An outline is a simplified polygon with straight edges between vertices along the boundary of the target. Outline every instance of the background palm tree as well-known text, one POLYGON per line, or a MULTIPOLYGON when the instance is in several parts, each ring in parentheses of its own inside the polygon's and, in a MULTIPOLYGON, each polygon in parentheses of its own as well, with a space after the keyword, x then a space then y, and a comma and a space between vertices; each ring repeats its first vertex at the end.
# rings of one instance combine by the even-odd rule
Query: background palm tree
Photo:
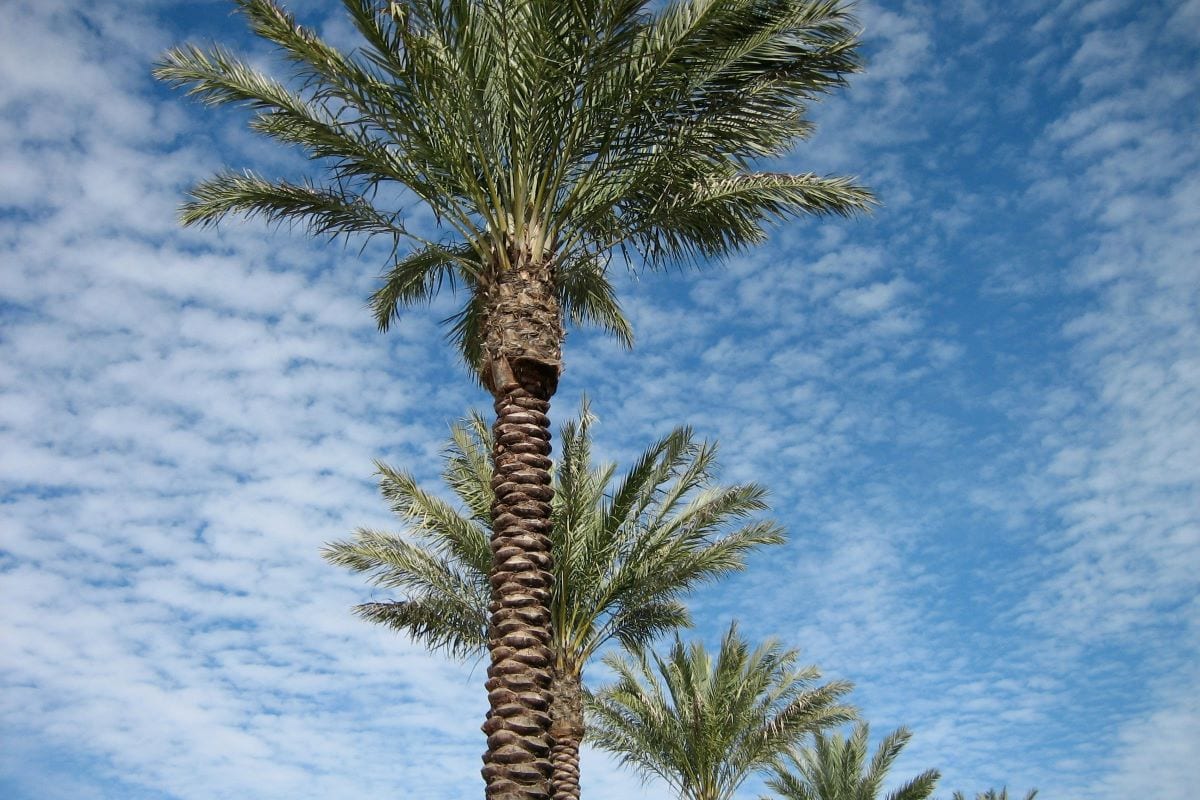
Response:
MULTIPOLYGON (((769 787, 785 800, 877 800, 888 771, 894 761, 911 737, 911 733, 903 728, 896 730, 881 742, 868 765, 867 760, 869 726, 862 722, 850 736, 816 734, 812 745, 789 754, 786 763, 768 783, 769 787)), ((886 795, 886 800, 925 800, 930 797, 940 776, 938 770, 928 770, 886 795)))
POLYGON ((395 257, 372 301, 378 322, 385 330, 399 310, 433 296, 444 283, 466 289, 466 301, 450 332, 494 401, 496 496, 489 637, 489 743, 484 770, 490 797, 544 797, 548 791, 550 658, 549 403, 559 380, 565 320, 599 323, 627 343, 632 339, 605 273, 613 248, 634 248, 646 265, 719 256, 763 239, 765 222, 802 214, 849 214, 870 204, 870 194, 849 179, 752 171, 752 163, 787 151, 812 130, 803 113, 807 101, 844 83, 844 75, 859 70, 857 30, 838 0, 675 0, 664 5, 637 0, 342 0, 363 42, 349 55, 328 44, 271 0, 235 0, 254 33, 275 45, 291 69, 286 80, 275 79, 221 47, 168 50, 155 74, 214 105, 235 104, 252 108, 252 129, 303 151, 318 165, 319 181, 268 180, 249 172, 225 172, 195 186, 181 216, 186 224, 213 224, 232 213, 305 224, 316 235, 382 237, 395 257), (432 233, 408 225, 396 198, 410 198, 432 210, 440 229, 432 233))
MULTIPOLYGON (((715 446, 696 442, 690 429, 680 428, 650 446, 618 481, 614 465, 593 465, 590 429, 593 420, 584 403, 579 420, 561 426, 562 455, 554 471, 553 527, 554 587, 551 598, 553 674, 553 791, 556 798, 579 797, 579 749, 584 732, 582 704, 584 666, 603 644, 615 639, 629 648, 643 645, 663 631, 690 624, 690 615, 678 599, 697 584, 743 568, 747 552, 757 546, 783 542, 783 533, 774 523, 746 519, 765 509, 763 488, 753 484, 714 486, 715 446)), ((483 652, 486 644, 489 552, 492 506, 491 432, 478 414, 455 426, 445 456, 444 478, 463 504, 462 512, 421 489, 411 476, 379 464, 381 492, 408 527, 409 537, 360 528, 352 540, 328 545, 324 555, 332 562, 369 575, 375 584, 404 591, 404 601, 364 603, 357 609, 365 618, 399 629, 431 647, 463 658, 483 652)))
MULTIPOLYGON (((1008 795, 1006 787, 998 791, 993 788, 976 794, 975 800, 1008 800, 1008 795)), ((1038 790, 1036 789, 1030 789, 1025 796, 1023 800, 1035 800, 1038 790)), ((956 791, 952 796, 952 800, 966 800, 966 795, 960 791, 956 791)))
POLYGON ((815 667, 793 668, 799 654, 770 641, 751 651, 733 624, 723 639, 715 661, 699 642, 686 647, 677 637, 666 659, 639 650, 628 657, 608 656, 604 662, 616 672, 616 683, 596 694, 588 704, 590 740, 645 774, 656 774, 672 786, 682 800, 728 800, 750 774, 770 770, 806 735, 853 718, 853 710, 837 701, 852 688, 848 682, 838 680, 814 687, 821 674, 815 667))

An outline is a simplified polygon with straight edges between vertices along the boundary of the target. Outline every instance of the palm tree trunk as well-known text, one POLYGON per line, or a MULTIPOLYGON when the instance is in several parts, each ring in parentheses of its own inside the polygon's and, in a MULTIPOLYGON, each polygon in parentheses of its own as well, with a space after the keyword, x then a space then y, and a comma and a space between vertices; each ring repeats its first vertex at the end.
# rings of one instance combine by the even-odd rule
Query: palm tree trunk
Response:
POLYGON ((550 442, 549 402, 557 386, 563 330, 560 310, 549 268, 513 258, 511 268, 501 271, 495 283, 483 292, 484 357, 480 376, 495 398, 492 560, 490 579, 492 591, 488 637, 490 660, 487 684, 490 708, 483 729, 489 739, 483 769, 488 800, 545 800, 550 797, 551 705, 550 596, 552 590, 550 442))
POLYGON ((579 752, 584 734, 583 699, 581 676, 555 668, 553 675, 551 718, 551 731, 553 742, 551 757, 553 767, 551 786, 553 800, 580 800, 579 769, 579 752))

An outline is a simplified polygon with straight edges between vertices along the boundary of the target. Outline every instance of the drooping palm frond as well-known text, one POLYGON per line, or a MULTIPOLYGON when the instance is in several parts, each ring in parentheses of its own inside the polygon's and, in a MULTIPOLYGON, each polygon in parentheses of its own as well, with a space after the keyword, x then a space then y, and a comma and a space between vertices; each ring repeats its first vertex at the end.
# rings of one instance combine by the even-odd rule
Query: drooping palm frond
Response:
MULTIPOLYGON (((391 535, 368 529, 358 529, 352 542, 340 542, 327 545, 323 554, 329 562, 370 575, 372 582, 384 588, 400 590, 407 598, 399 602, 362 604, 355 610, 366 619, 384 624, 406 633, 434 649, 443 650, 457 657, 466 657, 482 651, 486 647, 487 607, 490 596, 485 570, 463 569, 463 563, 455 560, 455 554, 465 554, 481 545, 487 551, 487 535, 475 542, 456 542, 460 532, 443 531, 444 535, 425 537, 432 540, 428 546, 420 546, 391 535)), ((438 517, 427 518, 425 525, 438 517)))
MULTIPOLYGON (((877 800, 888 771, 912 735, 905 729, 898 729, 881 741, 869 764, 867 760, 869 727, 862 722, 850 736, 816 734, 811 747, 805 747, 792 752, 767 784, 782 800, 877 800)), ((940 776, 936 770, 929 770, 906 782, 886 796, 886 800, 925 800, 931 795, 940 776)))
POLYGON ((610 655, 604 661, 616 674, 616 681, 590 699, 588 710, 591 741, 642 773, 660 776, 686 800, 728 800, 750 774, 770 770, 802 737, 852 719, 853 709, 838 702, 852 687, 843 680, 819 684, 820 672, 814 667, 796 668, 798 654, 769 641, 752 651, 733 625, 724 637, 715 659, 699 644, 685 645, 678 637, 665 658, 639 651, 625 657, 610 655))
MULTIPOLYGON (((595 421, 585 399, 578 418, 560 426, 560 457, 554 468, 553 539, 555 586, 551 601, 554 636, 552 648, 562 671, 578 676, 585 662, 606 642, 615 639, 632 648, 691 621, 680 599, 696 586, 744 567, 746 557, 756 547, 783 542, 783 531, 771 521, 749 519, 766 509, 764 489, 755 485, 713 486, 715 447, 695 441, 690 429, 681 428, 650 446, 618 482, 614 465, 592 463, 591 428, 595 421)), ((403 591, 402 601, 369 603, 358 609, 364 617, 389 625, 456 656, 468 655, 485 642, 492 496, 491 431, 482 416, 474 415, 454 426, 445 453, 444 481, 462 504, 458 508, 422 489, 410 475, 378 463, 381 492, 406 529, 406 535, 359 531, 352 540, 327 545, 324 556, 333 563, 368 575, 378 586, 403 591), (426 610, 451 608, 453 591, 460 593, 457 602, 476 604, 472 613, 447 613, 446 631, 436 631, 437 615, 426 610), (468 621, 475 626, 470 636, 463 630, 468 621)))
POLYGON ((756 163, 785 153, 811 131, 805 104, 845 84, 846 75, 859 70, 857 25, 840 0, 674 0, 663 5, 642 0, 341 0, 363 43, 350 53, 332 46, 273 0, 234 0, 254 34, 271 44, 287 65, 278 79, 222 47, 177 46, 164 54, 154 74, 212 106, 245 106, 252 130, 300 150, 314 162, 314 175, 303 182, 272 180, 241 172, 224 172, 195 187, 182 217, 187 224, 214 224, 232 213, 300 224, 321 235, 385 237, 399 256, 371 301, 378 324, 385 329, 400 311, 446 288, 466 290, 468 298, 453 320, 452 336, 470 363, 477 363, 479 328, 473 297, 507 267, 517 249, 552 268, 565 316, 576 324, 598 324, 628 344, 632 335, 605 275, 611 249, 633 246, 651 267, 678 258, 715 257, 762 240, 766 224, 801 214, 852 213, 872 204, 871 194, 849 178, 755 172, 756 163), (435 240, 407 225, 398 197, 410 197, 432 210, 443 233, 435 240))
POLYGON ((398 259, 381 278, 382 284, 370 297, 370 304, 377 326, 381 332, 386 332, 395 320, 400 310, 429 300, 438 293, 444 283, 453 288, 463 275, 473 276, 475 271, 473 261, 475 254, 465 246, 452 247, 430 244, 398 259))
POLYGON ((462 516, 453 506, 421 489, 412 476, 376 462, 381 493, 399 519, 404 521, 413 535, 411 540, 369 529, 358 529, 352 541, 330 543, 322 553, 330 562, 367 575, 375 585, 404 592, 405 600, 392 603, 367 603, 356 608, 361 617, 390 626, 428 644, 433 649, 442 649, 461 658, 480 652, 486 645, 487 607, 491 595, 487 577, 491 562, 488 525, 462 516))
POLYGON ((361 198, 349 198, 338 192, 305 184, 297 184, 281 181, 272 184, 249 172, 239 174, 223 173, 192 188, 192 199, 182 207, 181 217, 185 223, 209 224, 216 216, 237 211, 249 217, 260 216, 272 223, 301 220, 314 235, 383 234, 398 238, 406 233, 395 219, 385 216, 361 198))

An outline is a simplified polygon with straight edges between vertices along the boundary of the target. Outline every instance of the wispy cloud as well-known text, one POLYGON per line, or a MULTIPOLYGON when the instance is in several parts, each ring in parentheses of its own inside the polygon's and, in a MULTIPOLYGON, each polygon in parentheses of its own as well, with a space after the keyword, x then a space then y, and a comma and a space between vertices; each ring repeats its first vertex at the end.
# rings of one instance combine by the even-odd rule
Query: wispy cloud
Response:
MULTIPOLYGON (((1053 5, 863 3, 870 70, 817 110, 819 135, 787 162, 793 168, 862 173, 885 203, 869 220, 805 222, 780 230, 769 245, 706 272, 617 277, 639 341, 631 355, 590 332, 571 334, 558 417, 586 390, 594 401, 602 453, 622 461, 678 423, 721 441, 725 479, 763 481, 793 542, 695 599, 700 636, 715 637, 735 615, 753 636, 778 635, 828 672, 857 681, 856 700, 880 735, 903 723, 916 732, 896 775, 942 767, 945 789, 1041 785, 1045 798, 1190 797, 1187 766, 1197 760, 1195 681, 1200 522, 1198 222, 1196 3, 1078 2, 1053 5)), ((419 798, 478 794, 482 666, 453 666, 347 613, 372 591, 321 563, 317 547, 357 525, 392 526, 370 480, 371 458, 382 457, 434 482, 446 422, 485 402, 441 338, 450 299, 409 315, 392 335, 377 337, 363 303, 381 266, 367 254, 237 222, 216 231, 180 231, 173 216, 185 185, 225 164, 294 171, 296 160, 241 131, 236 116, 203 112, 151 84, 148 63, 174 40, 238 36, 225 4, 109 3, 78 6, 18 1, 0 33, 0 455, 4 518, 0 554, 0 713, 4 717, 0 793, 19 798, 321 798, 406 793, 419 798)), ((588 751, 583 785, 595 797, 641 795, 637 779, 588 751)), ((349 33, 323 3, 296 5, 338 41, 349 33)))

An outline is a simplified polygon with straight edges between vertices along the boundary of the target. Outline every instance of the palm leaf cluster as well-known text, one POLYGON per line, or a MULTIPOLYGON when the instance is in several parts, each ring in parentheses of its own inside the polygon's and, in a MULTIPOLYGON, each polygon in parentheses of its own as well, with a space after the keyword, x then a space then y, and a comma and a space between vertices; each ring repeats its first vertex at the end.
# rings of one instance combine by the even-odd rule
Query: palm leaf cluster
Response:
POLYGON ((251 129, 300 150, 319 165, 320 180, 274 180, 249 172, 224 172, 196 186, 182 213, 185 224, 213 224, 232 213, 303 224, 318 235, 379 237, 392 243, 395 256, 372 303, 378 324, 385 330, 400 309, 433 295, 444 284, 467 288, 468 297, 451 330, 470 363, 479 364, 484 295, 497 278, 521 259, 544 265, 553 275, 564 315, 577 322, 598 323, 628 342, 631 335, 604 272, 613 247, 632 247, 649 266, 680 258, 707 258, 762 241, 766 223, 798 214, 848 214, 869 206, 871 194, 849 178, 756 172, 759 159, 782 154, 811 131, 805 104, 840 85, 860 67, 856 24, 838 0, 677 0, 662 6, 642 0, 341 0, 363 41, 349 54, 335 48, 272 0, 235 0, 256 35, 273 44, 289 70, 288 80, 274 78, 223 47, 180 46, 165 53, 155 75, 210 104, 249 107, 251 129), (440 226, 436 234, 409 223, 403 198, 432 209, 440 226))
POLYGON ((615 682, 596 695, 589 707, 589 735, 598 746, 616 753, 622 762, 663 779, 685 800, 728 800, 750 774, 775 768, 780 758, 808 734, 853 718, 853 710, 838 701, 852 686, 841 680, 815 685, 821 673, 814 667, 797 668, 798 653, 769 641, 752 650, 733 626, 727 631, 715 660, 700 644, 686 645, 677 638, 665 658, 639 650, 627 656, 607 656, 604 663, 615 673, 615 682))
MULTIPOLYGON (((902 727, 883 739, 872 758, 867 762, 869 726, 861 722, 849 737, 818 732, 813 738, 811 746, 791 752, 784 764, 767 784, 782 800, 876 800, 879 796, 889 769, 911 737, 911 733, 902 727)), ((886 795, 886 800, 926 800, 933 792, 940 775, 937 770, 927 770, 886 795)))
POLYGON ((626 647, 639 647, 664 632, 691 625, 691 616, 679 597, 702 583, 744 568, 745 558, 754 547, 784 542, 784 533, 773 521, 751 519, 766 508, 764 488, 756 484, 714 485, 717 448, 706 442, 697 442, 690 428, 678 428, 650 446, 618 481, 613 464, 593 468, 587 410, 578 422, 564 425, 561 436, 564 455, 557 488, 563 499, 555 517, 554 539, 558 573, 564 579, 554 594, 552 605, 557 654, 573 654, 574 662, 563 665, 576 672, 606 642, 613 638, 626 647))
MULTIPOLYGON (((562 453, 554 469, 553 534, 555 585, 552 600, 554 655, 562 670, 577 673, 606 641, 638 647, 661 633, 692 622, 681 596, 701 583, 743 568, 746 555, 755 547, 783 542, 783 533, 773 521, 749 519, 765 509, 764 490, 755 484, 714 485, 716 447, 697 441, 689 428, 680 428, 651 445, 618 481, 614 464, 594 464, 590 429, 593 419, 585 406, 579 419, 561 426, 562 453)), ((402 592, 404 600, 361 604, 356 610, 366 619, 393 627, 432 647, 460 657, 478 654, 486 644, 492 493, 491 432, 483 418, 476 415, 454 426, 444 457, 443 479, 461 503, 460 508, 421 488, 412 475, 378 463, 381 493, 406 528, 405 535, 360 528, 352 540, 328 544, 324 554, 329 561, 367 575, 377 586, 402 592)))
MULTIPOLYGON (((1008 788, 1004 787, 999 790, 993 788, 980 792, 975 795, 975 800, 1009 800, 1007 789, 1008 788)), ((1024 800, 1035 800, 1038 793, 1038 789, 1030 789, 1024 797, 1024 800)), ((953 795, 952 800, 967 800, 967 796, 962 791, 956 791, 953 795)))

